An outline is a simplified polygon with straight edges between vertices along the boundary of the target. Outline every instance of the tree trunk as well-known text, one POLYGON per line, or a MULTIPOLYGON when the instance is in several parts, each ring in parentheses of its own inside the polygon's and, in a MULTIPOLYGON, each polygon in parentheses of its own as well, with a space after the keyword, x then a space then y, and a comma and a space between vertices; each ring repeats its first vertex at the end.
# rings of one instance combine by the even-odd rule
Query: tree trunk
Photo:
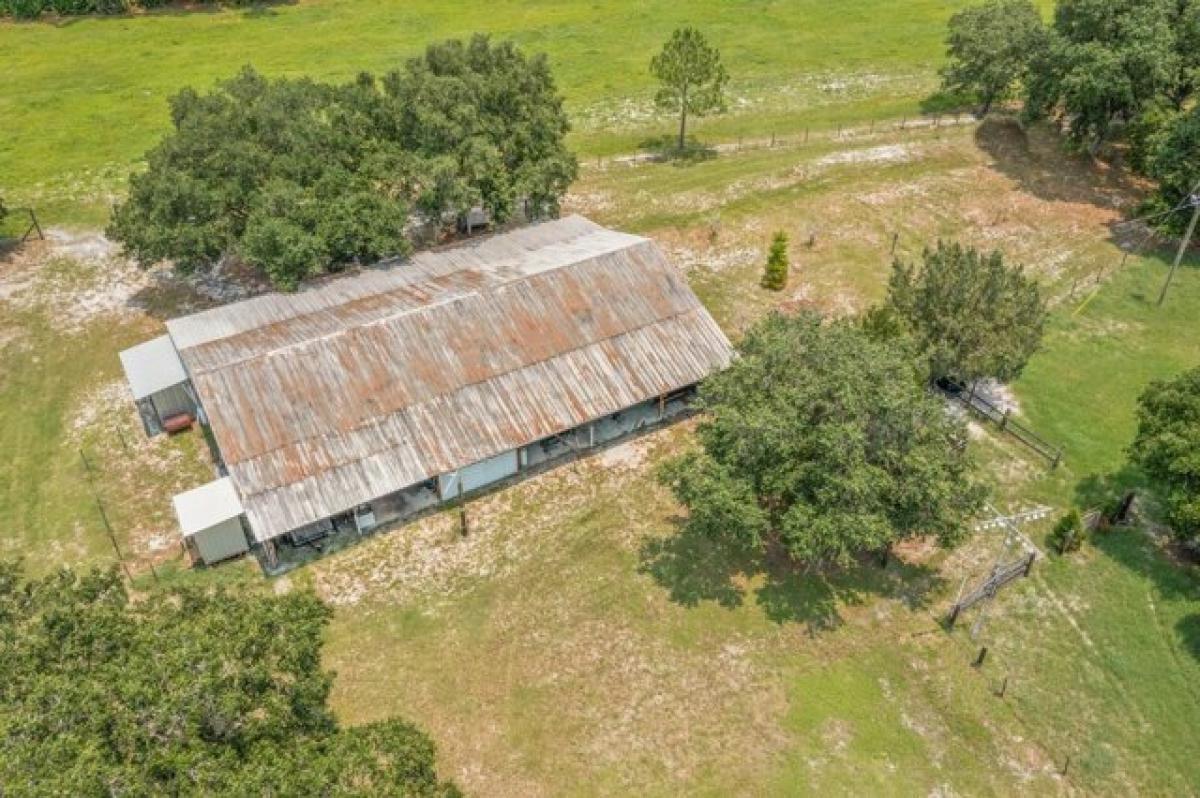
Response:
POLYGON ((993 103, 993 95, 989 94, 984 98, 982 106, 979 112, 979 118, 983 118, 987 116, 993 103))
POLYGON ((678 146, 679 153, 682 153, 685 146, 685 139, 687 115, 687 91, 685 87, 681 95, 681 113, 678 146))

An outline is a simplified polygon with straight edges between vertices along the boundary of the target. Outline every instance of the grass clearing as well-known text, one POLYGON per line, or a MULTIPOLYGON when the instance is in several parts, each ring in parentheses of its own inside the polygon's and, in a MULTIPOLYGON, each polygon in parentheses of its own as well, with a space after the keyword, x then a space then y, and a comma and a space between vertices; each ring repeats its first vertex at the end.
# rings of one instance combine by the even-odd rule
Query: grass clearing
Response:
MULTIPOLYGON (((931 794, 1190 793, 1200 790, 1187 728, 1199 721, 1200 581, 1194 568, 1169 561, 1155 541, 1135 529, 1100 538, 1069 560, 1053 556, 1002 595, 977 642, 963 628, 948 636, 936 623, 963 578, 979 580, 1002 548, 997 533, 983 533, 949 556, 917 551, 883 574, 869 566, 834 578, 772 573, 674 533, 675 507, 642 469, 634 480, 586 462, 551 485, 524 484, 493 499, 508 509, 487 514, 481 536, 517 541, 500 566, 454 569, 474 575, 447 592, 390 594, 368 576, 361 604, 338 611, 329 658, 339 673, 334 703, 343 717, 358 720, 406 710, 434 730, 447 765, 469 789, 491 793, 790 794, 802 792, 931 794), (969 667, 981 644, 991 650, 982 670, 969 667), (1004 700, 994 696, 1005 678, 1011 682, 1004 700)), ((737 329, 777 303, 808 302, 835 312, 879 297, 888 269, 889 232, 900 232, 900 250, 915 255, 921 242, 943 235, 1000 246, 1042 277, 1058 307, 1045 346, 1014 389, 1026 421, 1066 449, 1066 462, 1056 471, 1011 440, 976 424, 973 444, 997 489, 998 507, 1067 506, 1090 476, 1119 466, 1136 393, 1144 382, 1200 360, 1185 323, 1200 307, 1200 271, 1187 268, 1166 313, 1158 314, 1143 299, 1167 268, 1161 257, 1134 258, 1116 275, 1122 231, 1112 226, 1137 191, 1123 176, 1080 162, 1066 162, 1045 132, 988 127, 963 130, 732 155, 687 167, 657 164, 589 170, 571 202, 603 221, 651 234, 671 250, 728 329, 737 329), (766 243, 776 227, 792 233, 795 280, 783 297, 756 288, 766 243), (1098 294, 1077 317, 1070 284, 1098 274, 1098 294), (846 156, 902 146, 906 159, 846 156), (822 219, 813 251, 802 233, 822 219)), ((352 557, 375 565, 395 548, 381 539, 352 557)), ((648 466, 685 441, 674 431, 644 457, 648 466)), ((315 583, 351 572, 334 558, 315 569, 315 583)), ((448 553, 462 547, 446 518, 441 541, 448 553)), ((1054 518, 1030 528, 1040 544, 1054 518)))
MULTIPOLYGON (((472 793, 527 796, 573 794, 1186 794, 1200 793, 1193 734, 1200 717, 1200 577, 1137 529, 1098 538, 1071 558, 1051 557, 1001 595, 978 642, 936 624, 964 577, 980 578, 1000 549, 996 533, 983 533, 949 555, 911 546, 884 571, 871 564, 839 574, 811 575, 770 568, 677 534, 678 509, 651 477, 655 464, 690 441, 687 424, 656 432, 471 502, 472 535, 460 539, 452 514, 434 515, 268 583, 249 564, 188 571, 158 536, 171 528, 169 495, 209 476, 198 435, 144 442, 119 387, 118 349, 157 333, 165 315, 210 301, 195 284, 127 274, 74 239, 8 256, 0 266, 0 548, 27 555, 32 571, 113 560, 77 449, 96 457, 96 486, 143 581, 152 562, 164 580, 281 591, 311 586, 337 607, 327 650, 338 716, 351 724, 399 713, 424 725, 439 745, 444 770, 472 793), (981 643, 991 648, 983 669, 969 667, 981 643)), ((1200 269, 1188 262, 1163 312, 1151 304, 1166 265, 1160 252, 1115 269, 1124 232, 1114 226, 1140 188, 1123 174, 1065 158, 1051 135, 995 121, 982 126, 813 136, 808 144, 730 153, 692 165, 587 166, 567 205, 604 223, 654 236, 678 262, 725 328, 735 334, 776 304, 847 313, 881 297, 892 250, 912 256, 939 235, 999 247, 1042 277, 1057 303, 1046 345, 1014 388, 1025 421, 1067 451, 1056 472, 992 430, 977 426, 972 440, 1005 508, 1091 501, 1100 480, 1137 481, 1121 469, 1136 394, 1146 382, 1199 362, 1200 269), (769 238, 778 228, 790 233, 793 280, 781 295, 757 287, 769 238)), ((0 167, 21 196, 78 221, 102 220, 104 203, 165 123, 162 98, 184 83, 207 83, 249 57, 268 72, 349 77, 351 49, 381 69, 429 39, 486 26, 551 54, 577 123, 576 145, 589 154, 627 148, 654 124, 623 99, 649 96, 643 62, 682 15, 678 5, 610 7, 507 3, 469 19, 424 1, 398 6, 367 0, 232 11, 0 27, 19 89, 0 98, 0 167)), ((941 22, 958 3, 749 4, 702 2, 687 12, 724 49, 742 96, 764 98, 701 126, 702 136, 735 137, 773 122, 802 125, 853 113, 914 108, 940 50, 941 22), (806 88, 778 93, 780 73, 806 88)), ((1030 530, 1041 543, 1052 519, 1030 530)))
POLYGON ((697 132, 705 138, 767 137, 809 127, 820 129, 916 114, 921 98, 933 88, 933 70, 942 59, 945 20, 966 0, 915 0, 902 5, 875 0, 840 2, 761 0, 733 3, 720 0, 588 3, 505 0, 465 14, 462 6, 430 0, 305 0, 247 9, 170 10, 127 17, 74 19, 33 23, 0 22, 0 44, 6 81, 0 100, 0 186, 13 205, 35 205, 50 224, 101 225, 113 199, 122 194, 125 176, 168 127, 167 97, 187 85, 204 88, 248 63, 268 74, 346 80, 363 70, 385 72, 433 40, 483 31, 514 40, 530 52, 547 52, 575 124, 572 143, 584 156, 632 151, 647 135, 671 131, 673 122, 654 113, 648 61, 677 25, 699 26, 721 50, 732 75, 730 114, 699 122, 697 132))
MULTIPOLYGON (((334 708, 347 723, 402 713, 431 730, 447 772, 472 792, 491 794, 792 794, 798 791, 998 794, 1120 791, 1181 794, 1200 790, 1187 741, 1200 716, 1195 688, 1200 668, 1200 598, 1195 570, 1171 563, 1150 539, 1132 530, 1101 539, 1068 561, 1053 557, 997 601, 980 642, 942 631, 936 621, 962 580, 983 575, 1000 546, 993 532, 948 555, 913 547, 884 572, 872 565, 824 577, 779 571, 677 535, 677 507, 651 477, 656 463, 691 440, 687 424, 655 433, 471 502, 471 536, 460 539, 453 514, 435 515, 268 583, 249 565, 183 571, 176 549, 154 549, 155 536, 170 527, 170 493, 208 477, 197 436, 143 442, 117 385, 116 351, 159 330, 162 316, 209 301, 194 284, 130 275, 86 258, 92 246, 71 238, 1 271, 0 445, 7 454, 0 505, 5 551, 29 553, 33 569, 112 561, 75 443, 97 452, 97 486, 144 581, 152 561, 164 580, 282 591, 310 585, 337 607, 326 658, 336 672, 334 708), (980 643, 992 649, 984 669, 969 667, 980 643), (992 694, 1006 675, 1012 683, 1003 701, 992 694)), ((1012 441, 976 426, 973 443, 998 489, 998 506, 1066 505, 1089 476, 1117 469, 1140 384, 1196 361, 1195 341, 1177 333, 1200 306, 1200 271, 1188 266, 1162 315, 1143 300, 1166 269, 1160 257, 1133 258, 1119 274, 1114 222, 1137 190, 1120 176, 1060 158, 1050 137, 991 123, 737 153, 687 167, 657 164, 587 170, 569 204, 601 221, 652 235, 672 253, 727 329, 735 332, 777 303, 844 312, 881 296, 894 231, 900 252, 916 255, 922 242, 943 234, 1001 246, 1040 275, 1059 300, 1046 345, 1014 389, 1027 422, 1067 450, 1065 465, 1053 473, 1012 441), (781 296, 757 288, 765 248, 775 228, 792 234, 793 281, 781 296), (1099 292, 1077 316, 1070 283, 1104 264, 1099 292)))

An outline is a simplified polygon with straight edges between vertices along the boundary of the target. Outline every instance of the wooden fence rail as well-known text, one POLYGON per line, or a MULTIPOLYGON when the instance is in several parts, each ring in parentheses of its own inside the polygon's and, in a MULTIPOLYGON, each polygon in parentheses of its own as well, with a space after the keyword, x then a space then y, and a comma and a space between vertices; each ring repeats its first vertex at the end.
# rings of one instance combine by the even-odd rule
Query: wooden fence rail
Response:
POLYGON ((945 395, 957 401, 977 415, 998 425, 1001 430, 1011 435, 1023 444, 1051 462, 1051 468, 1056 468, 1062 461, 1062 450, 1039 436, 1029 428, 1012 417, 1010 411, 1000 407, 978 394, 974 385, 966 386, 949 379, 942 379, 936 387, 945 395))
POLYGON ((986 580, 967 594, 960 597, 951 608, 947 621, 948 627, 953 628, 960 614, 964 611, 987 599, 993 598, 1001 588, 1018 578, 1029 575, 1036 557, 1036 552, 1029 552, 1020 559, 1010 563, 997 565, 986 580))

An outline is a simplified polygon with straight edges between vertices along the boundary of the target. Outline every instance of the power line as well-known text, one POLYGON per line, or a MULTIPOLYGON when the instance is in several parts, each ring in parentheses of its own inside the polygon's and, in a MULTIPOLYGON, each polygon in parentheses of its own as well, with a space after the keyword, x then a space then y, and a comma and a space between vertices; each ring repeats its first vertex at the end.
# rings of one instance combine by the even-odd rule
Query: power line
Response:
POLYGON ((1187 199, 1194 210, 1185 233, 1181 241, 1174 260, 1165 280, 1158 299, 1157 306, 1162 307, 1167 291, 1189 245, 1192 236, 1200 219, 1200 196, 1193 192, 1187 199))

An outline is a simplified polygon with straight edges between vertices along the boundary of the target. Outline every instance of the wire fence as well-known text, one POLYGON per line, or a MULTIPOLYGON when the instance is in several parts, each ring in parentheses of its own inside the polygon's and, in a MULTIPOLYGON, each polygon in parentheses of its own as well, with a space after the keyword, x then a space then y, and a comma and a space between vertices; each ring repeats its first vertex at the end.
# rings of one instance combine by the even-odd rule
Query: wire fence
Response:
POLYGON ((664 146, 644 146, 640 152, 581 159, 581 165, 599 168, 676 160, 699 159, 725 153, 798 147, 821 141, 850 141, 867 138, 883 133, 928 130, 977 125, 984 121, 971 112, 904 116, 851 124, 841 123, 827 127, 808 127, 785 134, 772 133, 752 136, 739 135, 736 140, 729 140, 710 145, 688 144, 682 151, 674 145, 674 137, 663 137, 664 146))

